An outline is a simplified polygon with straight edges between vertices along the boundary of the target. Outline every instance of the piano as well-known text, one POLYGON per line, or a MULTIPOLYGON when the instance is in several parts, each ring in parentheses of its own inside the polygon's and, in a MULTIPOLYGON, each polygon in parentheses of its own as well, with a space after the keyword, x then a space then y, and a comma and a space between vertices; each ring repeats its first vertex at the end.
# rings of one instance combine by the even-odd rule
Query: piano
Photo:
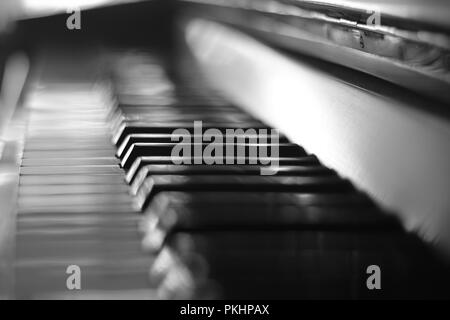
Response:
POLYGON ((0 299, 446 299, 450 298, 450 201, 450 108, 450 5, 445 0, 366 0, 265 0, 225 1, 219 0, 79 1, 79 6, 31 1, 2 1, 0 16, 0 299), (79 12, 79 28, 67 28, 67 19, 79 12), (277 170, 264 172, 273 163, 277 170))

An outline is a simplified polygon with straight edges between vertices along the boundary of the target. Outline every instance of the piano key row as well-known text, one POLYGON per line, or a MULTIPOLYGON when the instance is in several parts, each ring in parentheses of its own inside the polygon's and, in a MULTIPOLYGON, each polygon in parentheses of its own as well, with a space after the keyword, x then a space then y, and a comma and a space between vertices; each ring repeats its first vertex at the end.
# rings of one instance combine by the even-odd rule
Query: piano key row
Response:
MULTIPOLYGON (((280 139, 280 169, 275 177, 260 176, 261 165, 250 165, 247 157, 245 165, 174 165, 171 151, 175 144, 171 140, 171 132, 182 127, 194 138, 197 133, 193 127, 194 121, 206 121, 202 129, 217 128, 222 132, 231 128, 270 128, 237 108, 222 105, 218 108, 184 104, 179 96, 171 97, 176 103, 162 107, 150 104, 143 106, 142 101, 155 99, 155 95, 144 95, 137 89, 133 91, 133 83, 139 88, 143 80, 125 76, 128 82, 125 98, 119 87, 115 92, 118 103, 114 114, 113 141, 118 149, 117 153, 138 208, 145 213, 140 225, 143 240, 142 246, 155 260, 150 269, 150 280, 166 297, 177 298, 210 297, 245 298, 288 298, 377 297, 376 293, 369 291, 366 286, 366 268, 370 265, 379 265, 386 273, 386 285, 381 296, 388 297, 439 295, 445 291, 436 274, 447 277, 446 270, 416 237, 404 232, 398 220, 379 209, 366 197, 331 170, 322 166, 316 157, 308 154, 300 147, 291 143, 282 135, 280 139), (414 284, 410 274, 414 274, 422 280, 414 284), (230 121, 229 113, 238 121, 230 121), (165 123, 159 123, 160 114, 165 123)), ((198 91, 195 98, 202 97, 198 91)))
POLYGON ((79 265, 83 271, 83 289, 79 294, 85 297, 95 295, 150 298, 338 298, 443 296, 448 273, 429 251, 413 236, 405 233, 397 220, 376 207, 370 199, 298 146, 280 135, 279 171, 273 176, 261 176, 261 166, 246 156, 243 164, 206 165, 203 157, 192 156, 190 164, 175 165, 171 152, 173 147, 172 132, 184 127, 194 140, 201 137, 195 132, 194 121, 203 121, 203 132, 213 127, 223 131, 233 128, 253 129, 270 128, 243 111, 226 103, 197 83, 197 75, 188 76, 189 83, 169 81, 159 60, 145 55, 131 55, 119 60, 114 75, 112 102, 101 106, 84 98, 84 105, 62 110, 53 114, 52 121, 71 119, 68 131, 61 126, 51 126, 39 117, 32 117, 21 170, 20 209, 17 240, 18 276, 17 293, 22 296, 67 296, 64 285, 67 275, 60 270, 71 264, 79 265), (368 291, 366 267, 377 264, 383 271, 383 291, 368 291), (83 110, 97 121, 87 120, 83 110), (106 140, 111 133, 114 147, 106 140), (85 124, 84 129, 76 129, 79 124, 85 124))

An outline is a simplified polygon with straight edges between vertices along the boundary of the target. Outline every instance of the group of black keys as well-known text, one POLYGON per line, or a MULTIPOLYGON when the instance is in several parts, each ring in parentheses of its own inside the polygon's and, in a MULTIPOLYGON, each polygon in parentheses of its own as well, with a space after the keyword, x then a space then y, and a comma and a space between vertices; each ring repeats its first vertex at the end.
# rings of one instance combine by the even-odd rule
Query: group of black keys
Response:
POLYGON ((261 165, 257 164, 227 164, 174 164, 170 154, 177 142, 172 141, 172 132, 182 127, 194 136, 194 121, 202 121, 204 130, 215 128, 224 133, 227 128, 257 129, 269 127, 242 110, 216 97, 200 84, 196 74, 166 77, 161 63, 149 61, 133 68, 123 68, 114 73, 114 94, 117 105, 113 114, 113 141, 136 207, 144 214, 139 227, 142 236, 144 249, 157 257, 150 271, 150 281, 159 283, 167 294, 175 298, 274 298, 339 299, 448 297, 445 284, 449 274, 429 247, 414 235, 405 231, 396 216, 381 210, 371 199, 334 171, 322 165, 316 156, 310 154, 281 134, 279 140, 279 171, 273 176, 261 175, 261 165), (380 272, 377 289, 367 284, 369 266, 377 266, 380 272))

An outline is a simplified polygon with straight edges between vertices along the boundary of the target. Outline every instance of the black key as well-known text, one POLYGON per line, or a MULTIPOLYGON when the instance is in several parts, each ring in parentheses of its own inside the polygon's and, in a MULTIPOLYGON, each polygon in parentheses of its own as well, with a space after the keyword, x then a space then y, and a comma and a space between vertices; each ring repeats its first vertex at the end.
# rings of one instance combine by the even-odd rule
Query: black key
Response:
MULTIPOLYGON (((169 143, 173 142, 171 134, 129 134, 124 140, 122 144, 118 147, 116 155, 119 157, 123 156, 133 144, 138 143, 169 143)), ((281 135, 279 137, 279 143, 289 143, 288 139, 285 136, 281 135)), ((191 141, 196 141, 196 139, 202 140, 202 136, 190 135, 188 136, 193 140, 191 141)), ((247 139, 258 139, 258 135, 253 136, 251 134, 247 139)), ((268 142, 272 141, 272 136, 268 136, 268 142)))
MULTIPOLYGON (((133 122, 129 124, 127 123, 122 124, 118 130, 114 133, 113 142, 118 146, 121 144, 127 135, 136 133, 159 134, 171 134, 178 129, 186 129, 189 133, 194 134, 194 124, 190 122, 170 123, 170 124, 158 122, 150 123, 145 123, 133 122)), ((268 135, 270 132, 270 128, 258 122, 253 123, 245 123, 241 124, 231 123, 202 123, 202 130, 205 131, 212 128, 220 130, 225 135, 227 129, 246 129, 251 128, 257 130, 262 129, 266 129, 268 135)))
POLYGON ((149 127, 171 126, 188 127, 192 126, 195 121, 201 121, 211 127, 221 127, 228 124, 231 128, 235 127, 250 128, 256 128, 267 127, 259 121, 252 119, 244 120, 227 116, 206 117, 199 115, 192 116, 180 116, 169 118, 154 116, 155 117, 149 116, 145 117, 141 115, 138 120, 125 120, 120 117, 113 120, 112 125, 112 132, 115 133, 120 131, 123 126, 138 127, 143 124, 149 127))
POLYGON ((172 111, 179 113, 195 113, 200 114, 206 112, 234 112, 239 112, 244 113, 242 110, 236 107, 228 105, 197 104, 179 103, 171 104, 167 105, 151 104, 127 104, 119 102, 117 109, 126 114, 141 113, 145 113, 149 111, 161 112, 172 111))
POLYGON ((157 240, 153 240, 154 235, 160 239, 166 235, 176 232, 228 231, 245 230, 307 230, 343 232, 399 232, 403 230, 398 220, 392 216, 384 214, 375 208, 347 207, 316 207, 312 206, 306 207, 290 205, 277 205, 269 207, 255 204, 245 206, 234 204, 223 204, 219 206, 187 206, 170 206, 168 211, 162 212, 158 215, 154 212, 147 214, 146 219, 141 225, 141 230, 145 232, 148 244, 146 248, 152 251, 157 251, 161 249, 157 240))
POLYGON ((244 198, 241 192, 162 192, 155 196, 151 204, 147 210, 147 213, 160 215, 169 210, 172 206, 183 207, 212 207, 232 204, 241 206, 264 206, 268 207, 281 205, 286 206, 290 205, 307 207, 311 206, 320 207, 357 207, 368 208, 376 206, 366 195, 358 192, 330 194, 298 193, 275 193, 247 192, 244 198))
MULTIPOLYGON (((173 165, 175 159, 171 157, 138 157, 130 168, 127 172, 126 177, 126 181, 131 184, 134 180, 137 174, 144 166, 156 164, 159 165, 173 165)), ((320 164, 317 158, 313 155, 307 155, 309 156, 294 158, 282 158, 254 159, 244 158, 246 164, 250 163, 250 160, 258 162, 261 162, 261 160, 268 160, 268 162, 277 160, 280 167, 289 166, 316 166, 320 164)), ((197 160, 202 165, 204 158, 191 157, 186 159, 177 159, 180 160, 185 160, 184 163, 187 161, 191 164, 196 165, 197 160)))
MULTIPOLYGON (((261 175, 261 166, 255 165, 237 166, 239 165, 149 165, 142 168, 138 173, 131 186, 131 192, 134 196, 146 178, 152 175, 261 175)), ((278 168, 276 175, 279 176, 326 176, 335 175, 334 171, 322 166, 284 166, 278 168)))
POLYGON ((184 122, 189 121, 193 122, 195 121, 212 122, 216 123, 225 122, 257 122, 257 120, 245 114, 239 113, 220 113, 216 112, 202 113, 179 113, 175 111, 173 112, 152 112, 142 113, 128 114, 119 116, 117 120, 128 123, 137 122, 145 122, 149 121, 152 122, 156 121, 169 123, 172 122, 184 122))
POLYGON ((349 182, 338 177, 278 177, 252 176, 189 176, 167 175, 155 175, 146 179, 136 195, 136 204, 140 209, 145 209, 156 194, 163 191, 199 191, 258 192, 294 192, 317 193, 347 192, 354 189, 349 182))
POLYGON ((222 111, 211 108, 207 110, 189 109, 177 109, 164 107, 166 108, 134 108, 130 110, 117 110, 110 114, 110 118, 116 123, 122 121, 133 122, 140 121, 144 122, 149 121, 174 122, 203 120, 210 119, 216 121, 222 120, 222 122, 229 122, 236 121, 240 122, 245 121, 252 122, 257 120, 245 113, 235 109, 231 109, 222 111))
MULTIPOLYGON (((445 270, 442 265, 436 267, 435 260, 416 239, 401 232, 368 232, 266 231, 245 231, 230 232, 175 233, 169 238, 152 267, 150 276, 156 281, 160 280, 160 287, 176 292, 181 288, 176 285, 169 288, 166 279, 170 279, 176 274, 187 277, 179 281, 190 279, 192 288, 196 288, 207 279, 212 280, 220 287, 220 298, 254 298, 263 299, 288 298, 292 299, 305 298, 358 298, 362 296, 375 297, 426 297, 430 290, 436 289, 440 291, 445 287, 441 280, 441 272, 445 270), (369 295, 366 285, 367 276, 366 268, 373 264, 380 266, 382 271, 382 289, 375 295, 369 295), (420 284, 416 282, 418 276, 420 284)), ((192 298, 201 292, 190 292, 192 298)))
MULTIPOLYGON (((267 156, 275 156, 270 154, 275 147, 280 155, 275 155, 277 156, 285 158, 288 157, 299 157, 306 156, 306 153, 303 148, 295 144, 289 143, 277 144, 245 143, 224 143, 216 145, 222 150, 223 155, 222 159, 225 159, 225 157, 229 149, 232 150, 232 154, 237 155, 240 157, 256 157, 260 154, 262 149, 264 149, 267 156)), ((126 154, 121 159, 121 165, 125 170, 129 169, 136 159, 136 158, 146 156, 170 156, 176 146, 180 148, 191 150, 189 151, 193 156, 196 148, 201 148, 201 154, 211 144, 207 143, 179 143, 173 142, 171 143, 136 143, 131 146, 126 154)), ((223 160, 221 164, 226 164, 225 160, 223 160)), ((258 163, 256 160, 254 164, 258 163)))

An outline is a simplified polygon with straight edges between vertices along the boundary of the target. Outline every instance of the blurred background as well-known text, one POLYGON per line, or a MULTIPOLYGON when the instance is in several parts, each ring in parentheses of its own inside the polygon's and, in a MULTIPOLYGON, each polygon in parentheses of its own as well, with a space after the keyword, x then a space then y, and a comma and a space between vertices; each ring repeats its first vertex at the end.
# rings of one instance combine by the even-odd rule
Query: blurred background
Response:
MULTIPOLYGON (((440 287, 433 292, 434 274, 447 279, 450 244, 450 112, 450 5, 448 0, 168 0, 137 1, 128 0, 1 0, 0 8, 0 203, 9 204, 0 209, 0 277, 4 284, 0 290, 2 297, 73 297, 59 287, 46 288, 45 280, 64 283, 65 274, 54 270, 79 259, 92 268, 92 288, 83 297, 121 297, 178 297, 174 292, 180 289, 183 298, 200 297, 193 293, 201 281, 191 283, 186 279, 209 268, 214 271, 214 253, 227 241, 217 240, 216 247, 205 246, 193 236, 188 241, 174 236, 175 260, 158 256, 162 263, 189 284, 166 279, 164 289, 147 291, 149 267, 157 259, 138 250, 147 243, 136 230, 137 215, 122 220, 116 214, 110 221, 104 212, 137 212, 124 177, 131 175, 116 151, 119 139, 111 145, 111 135, 149 133, 140 127, 159 126, 168 118, 178 123, 198 116, 228 124, 241 119, 280 130, 289 143, 299 144, 305 152, 321 161, 315 164, 332 169, 341 179, 348 179, 358 193, 365 194, 384 215, 399 219, 407 247, 380 245, 389 255, 381 258, 361 244, 372 241, 356 237, 337 255, 339 274, 348 269, 356 272, 346 278, 330 276, 333 289, 324 285, 330 260, 328 242, 319 240, 311 259, 305 258, 298 264, 320 266, 324 272, 306 279, 317 277, 324 286, 305 297, 373 298, 356 284, 348 285, 344 293, 337 290, 345 279, 360 280, 365 276, 359 264, 374 256, 394 271, 388 275, 395 279, 398 270, 422 260, 430 261, 428 265, 415 265, 429 285, 418 285, 410 294, 416 297, 448 297, 448 290, 440 287), (81 175, 98 177, 96 170, 106 170, 120 182, 114 192, 103 185, 96 190, 88 183, 72 183, 85 166, 91 167, 81 175), (68 30, 67 21, 75 9, 80 9, 80 30, 68 30), (126 240, 108 236, 96 237, 101 224, 109 226, 126 240), (203 262, 190 265, 176 249, 189 251, 203 262), (221 114, 196 113, 188 108, 208 105, 221 114), (53 235, 74 252, 73 256, 64 254, 65 248, 53 246, 53 235), (65 211, 81 214, 66 223, 60 213, 65 211), (105 280, 115 276, 120 280, 103 291, 105 280), (61 170, 57 186, 49 182, 54 171, 61 170), (92 252, 79 243, 92 241, 92 252), (85 215, 88 211, 98 214, 93 220, 85 215), (186 248, 177 247, 183 241, 193 245, 186 248), (189 116, 176 108, 187 106, 189 116), (62 184, 70 190, 61 197, 62 184), (36 212, 43 213, 44 220, 37 219, 36 212), (159 107, 153 112, 143 106, 159 107), (175 109, 166 113, 163 106, 175 109)), ((387 297, 405 297, 411 288, 401 286, 411 280, 406 277, 386 292, 387 297)), ((218 297, 222 281, 202 289, 206 297, 218 297)), ((268 273, 280 280, 283 269, 278 266, 268 273)), ((375 239, 390 240, 391 234, 384 230, 375 239)), ((291 242, 283 252, 299 247, 291 242)))

